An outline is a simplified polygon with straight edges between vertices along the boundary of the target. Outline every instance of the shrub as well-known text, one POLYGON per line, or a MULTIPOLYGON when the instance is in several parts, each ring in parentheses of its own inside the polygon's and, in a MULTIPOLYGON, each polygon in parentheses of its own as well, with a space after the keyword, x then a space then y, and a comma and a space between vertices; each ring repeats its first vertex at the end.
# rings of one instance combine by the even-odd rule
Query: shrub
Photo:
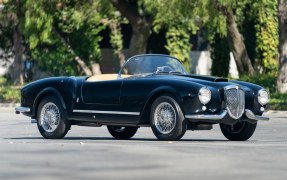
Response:
POLYGON ((18 86, 12 86, 11 84, 6 78, 0 77, 0 103, 19 103, 21 98, 20 93, 20 87, 18 86))
POLYGON ((267 75, 255 76, 243 76, 239 79, 237 80, 248 82, 259 85, 265 88, 269 91, 270 95, 270 101, 267 108, 269 109, 276 110, 287 110, 287 96, 286 92, 285 94, 276 93, 276 81, 277 77, 270 74, 265 74, 267 75))
POLYGON ((265 74, 267 75, 253 76, 248 76, 246 75, 239 78, 238 80, 248 82, 259 85, 265 88, 272 94, 276 92, 276 81, 277 77, 269 74, 265 74))

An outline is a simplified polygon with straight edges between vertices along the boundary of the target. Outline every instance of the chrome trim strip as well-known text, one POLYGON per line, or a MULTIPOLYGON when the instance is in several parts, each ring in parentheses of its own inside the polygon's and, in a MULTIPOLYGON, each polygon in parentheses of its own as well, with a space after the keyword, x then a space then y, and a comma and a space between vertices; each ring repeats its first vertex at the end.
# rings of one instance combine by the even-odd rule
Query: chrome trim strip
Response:
POLYGON ((187 115, 185 115, 185 118, 190 119, 196 119, 211 120, 218 120, 222 119, 226 116, 227 112, 226 110, 222 110, 219 114, 205 114, 207 115, 203 114, 187 115))
POLYGON ((257 120, 268 121, 269 119, 269 117, 263 116, 259 116, 254 114, 251 110, 247 109, 245 109, 245 113, 248 118, 253 120, 257 120))
POLYGON ((238 85, 228 85, 224 87, 225 90, 232 89, 236 88, 234 89, 240 89, 238 88, 243 89, 238 85))
POLYGON ((103 114, 113 114, 128 115, 140 115, 140 112, 132 112, 116 111, 107 111, 91 110, 84 110, 74 109, 73 112, 80 113, 88 113, 103 114))
POLYGON ((16 106, 15 111, 20 112, 30 112, 30 108, 24 107, 17 107, 16 106))

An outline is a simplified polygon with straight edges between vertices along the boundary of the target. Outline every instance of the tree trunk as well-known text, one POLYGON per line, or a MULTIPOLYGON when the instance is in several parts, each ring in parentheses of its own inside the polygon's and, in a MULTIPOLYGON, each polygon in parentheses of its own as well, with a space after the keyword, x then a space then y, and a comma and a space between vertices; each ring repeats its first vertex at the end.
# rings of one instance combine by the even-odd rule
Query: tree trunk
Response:
MULTIPOLYGON (((86 64, 80 57, 76 56, 75 59, 80 66, 83 71, 84 71, 85 75, 89 76, 93 74, 91 70, 90 69, 86 64)), ((74 54, 74 52, 71 48, 69 51, 74 54)))
POLYGON ((118 58, 119 63, 117 64, 119 64, 119 68, 120 68, 124 65, 125 61, 125 55, 122 48, 118 49, 118 51, 119 51, 117 56, 118 58))
POLYGON ((23 85, 23 64, 23 59, 22 40, 22 34, 18 24, 14 26, 13 35, 13 40, 15 57, 14 61, 11 66, 9 71, 9 75, 14 85, 23 85))
POLYGON ((280 93, 287 93, 287 4, 286 0, 278 0, 278 9, 279 29, 279 52, 280 56, 279 61, 280 69, 279 67, 279 72, 277 80, 277 91, 280 93))
MULTIPOLYGON (((100 64, 95 62, 92 60, 89 62, 91 67, 90 69, 88 66, 80 57, 76 56, 75 59, 80 66, 81 68, 84 72, 86 76, 97 75, 97 74, 101 74, 100 65, 100 64)), ((73 53, 75 52, 71 49, 70 48, 70 52, 74 52, 73 53)))
POLYGON ((90 63, 93 75, 103 74, 101 72, 100 65, 101 64, 97 63, 96 62, 91 60, 90 63))
POLYGON ((20 26, 20 21, 23 15, 21 8, 21 4, 19 0, 15 0, 16 8, 17 23, 16 21, 15 23, 16 25, 14 26, 13 31, 13 42, 15 57, 14 61, 12 64, 8 73, 14 85, 23 85, 23 74, 24 76, 23 69, 23 57, 22 38, 22 33, 19 26, 20 26))
POLYGON ((152 22, 153 24, 154 19, 152 16, 148 15, 141 15, 138 10, 138 8, 132 5, 132 4, 125 0, 112 0, 112 2, 115 8, 116 8, 120 11, 122 15, 126 17, 130 23, 132 27, 132 31, 133 33, 130 41, 129 48, 129 57, 133 56, 134 55, 146 53, 146 48, 148 40, 151 34, 152 22))
POLYGON ((133 34, 132 34, 129 46, 129 57, 140 54, 142 54, 146 53, 146 51, 148 40, 151 34, 151 29, 152 25, 150 21, 149 23, 145 18, 139 18, 138 23, 137 23, 133 25, 132 23, 132 29, 133 34))
POLYGON ((256 74, 255 73, 254 69, 251 63, 251 61, 248 55, 242 36, 239 31, 237 26, 234 20, 233 13, 231 12, 230 11, 227 15, 228 20, 227 27, 227 34, 228 44, 231 51, 232 52, 235 59, 238 70, 240 74, 244 74, 244 73, 252 75, 256 74))

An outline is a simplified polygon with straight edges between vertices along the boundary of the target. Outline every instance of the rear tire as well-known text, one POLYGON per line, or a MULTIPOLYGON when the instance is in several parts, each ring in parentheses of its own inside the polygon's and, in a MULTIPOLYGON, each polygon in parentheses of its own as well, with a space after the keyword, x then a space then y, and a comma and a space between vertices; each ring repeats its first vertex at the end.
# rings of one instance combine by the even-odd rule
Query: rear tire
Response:
POLYGON ((185 133, 187 128, 187 124, 185 118, 181 109, 175 98, 169 95, 164 95, 159 97, 158 97, 153 103, 151 107, 150 120, 151 118, 151 127, 154 134, 159 140, 172 141, 176 141, 181 139, 185 133))
POLYGON ((37 116, 37 123, 39 131, 44 138, 49 139, 60 139, 64 137, 70 129, 71 125, 70 121, 66 119, 66 113, 59 99, 54 96, 46 96, 40 103, 38 107, 37 116))
POLYGON ((251 123, 244 121, 240 122, 239 122, 233 125, 230 125, 220 124, 220 128, 224 136, 228 139, 232 141, 245 141, 249 139, 254 133, 257 125, 257 123, 251 123))
POLYGON ((107 128, 109 132, 114 138, 119 139, 128 139, 134 136, 136 133, 138 129, 138 127, 128 127, 116 126, 112 126, 108 125, 107 128))

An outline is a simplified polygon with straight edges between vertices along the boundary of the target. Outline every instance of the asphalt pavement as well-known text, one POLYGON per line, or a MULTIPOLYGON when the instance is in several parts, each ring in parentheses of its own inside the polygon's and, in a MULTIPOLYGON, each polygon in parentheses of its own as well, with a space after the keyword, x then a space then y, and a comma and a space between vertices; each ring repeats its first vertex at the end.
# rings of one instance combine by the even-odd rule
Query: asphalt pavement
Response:
POLYGON ((47 140, 42 138, 35 124, 31 124, 29 118, 22 115, 17 115, 10 109, 2 109, 0 111, 0 180, 19 179, 27 180, 64 179, 111 179, 115 180, 122 179, 128 180, 143 179, 170 179, 174 180, 189 179, 201 180, 210 179, 214 180, 237 179, 279 180, 287 179, 287 112, 270 112, 264 115, 270 116, 271 120, 267 122, 259 122, 255 133, 248 142, 230 142, 221 133, 218 125, 214 126, 213 130, 207 131, 188 131, 181 141, 166 142, 157 140, 149 127, 141 128, 131 140, 116 140, 112 138, 105 127, 87 127, 73 126, 65 138, 60 140, 47 140))

